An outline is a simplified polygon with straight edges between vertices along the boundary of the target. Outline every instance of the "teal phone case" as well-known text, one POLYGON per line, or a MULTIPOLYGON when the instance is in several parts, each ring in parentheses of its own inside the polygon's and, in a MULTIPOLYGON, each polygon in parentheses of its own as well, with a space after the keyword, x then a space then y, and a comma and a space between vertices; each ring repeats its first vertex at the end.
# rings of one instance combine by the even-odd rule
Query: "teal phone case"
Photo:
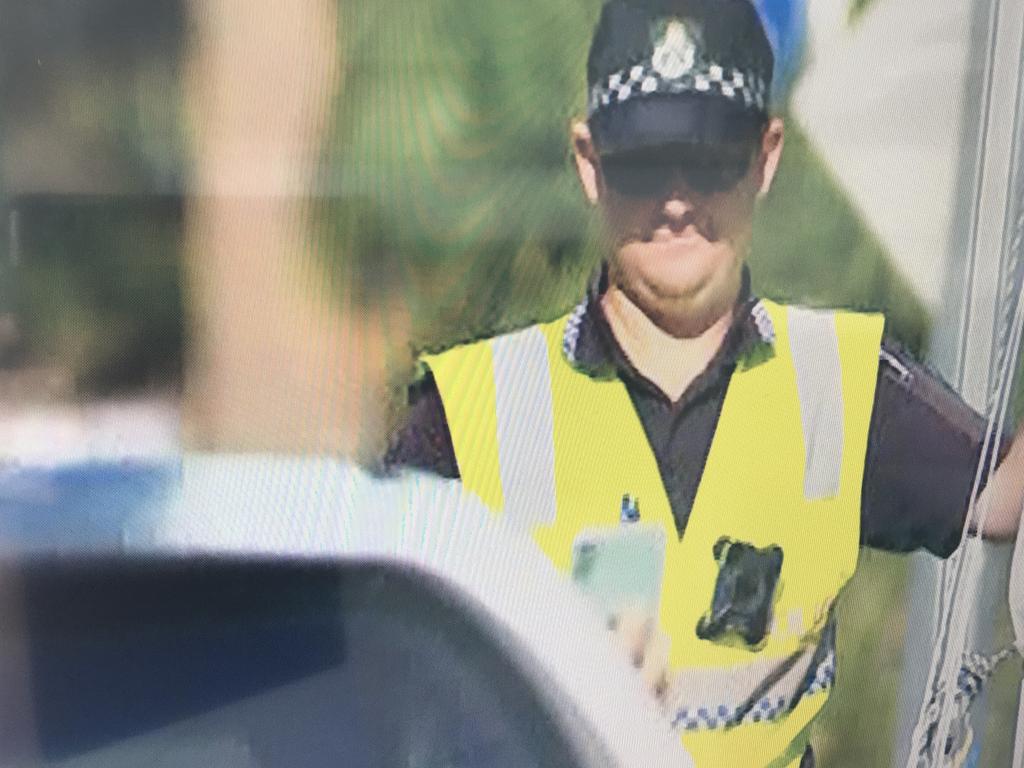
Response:
POLYGON ((584 530, 574 540, 572 578, 608 618, 616 617, 628 611, 639 611, 652 617, 657 617, 663 575, 666 546, 665 534, 661 528, 634 523, 613 528, 584 530))

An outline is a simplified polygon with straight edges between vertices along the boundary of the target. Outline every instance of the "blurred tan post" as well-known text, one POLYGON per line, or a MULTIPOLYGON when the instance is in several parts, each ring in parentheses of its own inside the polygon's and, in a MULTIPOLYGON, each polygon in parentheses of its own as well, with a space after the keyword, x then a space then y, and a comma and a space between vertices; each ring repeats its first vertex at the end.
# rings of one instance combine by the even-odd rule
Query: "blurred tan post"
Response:
MULTIPOLYGON (((323 152, 344 71, 337 0, 193 0, 190 46, 185 77, 187 132, 193 165, 187 209, 187 271, 190 336, 185 409, 185 439, 191 448, 218 450, 355 453, 367 449, 365 436, 379 433, 386 340, 381 323, 368 320, 343 291, 353 282, 328 270, 324 249, 333 245, 319 237, 311 216, 323 152)), ((352 271, 352 257, 343 254, 342 262, 352 271)))

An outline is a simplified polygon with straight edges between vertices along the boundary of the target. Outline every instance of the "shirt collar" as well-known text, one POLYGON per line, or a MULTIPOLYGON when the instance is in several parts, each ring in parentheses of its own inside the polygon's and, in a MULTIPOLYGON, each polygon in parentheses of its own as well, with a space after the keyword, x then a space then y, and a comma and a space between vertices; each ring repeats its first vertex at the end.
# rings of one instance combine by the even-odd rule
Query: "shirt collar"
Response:
MULTIPOLYGON (((640 376, 615 338, 604 314, 600 300, 608 286, 607 267, 603 263, 591 280, 586 296, 571 313, 563 337, 563 355, 575 368, 594 378, 614 378, 622 374, 640 376)), ((755 365, 771 357, 774 352, 775 332, 771 319, 763 303, 752 293, 749 269, 744 265, 741 287, 734 310, 734 319, 722 346, 707 368, 711 370, 740 363, 748 367, 755 365)))

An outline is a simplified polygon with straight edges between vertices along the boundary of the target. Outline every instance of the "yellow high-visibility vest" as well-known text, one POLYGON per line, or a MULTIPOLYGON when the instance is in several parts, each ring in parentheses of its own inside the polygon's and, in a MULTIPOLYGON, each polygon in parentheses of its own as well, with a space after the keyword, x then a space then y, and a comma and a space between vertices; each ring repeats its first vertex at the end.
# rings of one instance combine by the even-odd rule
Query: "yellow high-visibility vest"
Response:
POLYGON ((425 358, 441 393, 462 481, 488 505, 526 527, 557 567, 569 572, 575 539, 582 531, 619 526, 623 496, 634 498, 643 524, 663 527, 668 542, 659 614, 660 626, 672 640, 670 667, 680 678, 680 695, 670 703, 669 715, 698 766, 797 766, 808 742, 810 726, 827 699, 835 674, 832 604, 855 570, 859 548, 861 487, 883 324, 881 316, 814 311, 762 302, 775 330, 774 353, 740 363, 731 378, 694 505, 680 539, 654 455, 623 382, 592 377, 574 367, 562 348, 569 317, 425 358), (702 640, 697 627, 710 611, 721 568, 715 545, 724 539, 761 551, 782 548, 782 565, 773 591, 767 635, 753 646, 729 634, 702 640))

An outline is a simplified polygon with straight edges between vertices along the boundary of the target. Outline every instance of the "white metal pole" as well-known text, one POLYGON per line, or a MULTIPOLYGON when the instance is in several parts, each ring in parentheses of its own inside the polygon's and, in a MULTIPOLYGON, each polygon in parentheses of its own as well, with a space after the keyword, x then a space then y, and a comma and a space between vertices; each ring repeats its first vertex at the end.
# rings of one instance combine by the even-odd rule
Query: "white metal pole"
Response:
MULTIPOLYGON (((995 0, 985 6, 987 22, 976 30, 973 39, 979 77, 968 80, 967 103, 976 102, 977 109, 966 113, 980 116, 980 126, 964 131, 962 184, 957 196, 965 213, 951 234, 944 316, 938 321, 931 347, 933 361, 972 406, 984 413, 992 389, 1004 319, 996 313, 1006 303, 1000 289, 1017 275, 1009 274, 1022 193, 1019 164, 1022 36, 1024 32, 1024 4, 995 0)), ((953 596, 941 593, 945 567, 930 558, 917 559, 908 609, 919 620, 908 624, 900 722, 900 737, 895 765, 911 765, 909 739, 928 686, 937 606, 953 596), (931 621, 921 621, 923 612, 929 612, 931 621)), ((950 647, 990 650, 994 613, 1005 591, 996 586, 1006 577, 1009 553, 975 542, 978 567, 966 571, 958 602, 960 609, 952 620, 950 647)), ((977 702, 970 722, 977 740, 984 738, 984 700, 977 702)))

